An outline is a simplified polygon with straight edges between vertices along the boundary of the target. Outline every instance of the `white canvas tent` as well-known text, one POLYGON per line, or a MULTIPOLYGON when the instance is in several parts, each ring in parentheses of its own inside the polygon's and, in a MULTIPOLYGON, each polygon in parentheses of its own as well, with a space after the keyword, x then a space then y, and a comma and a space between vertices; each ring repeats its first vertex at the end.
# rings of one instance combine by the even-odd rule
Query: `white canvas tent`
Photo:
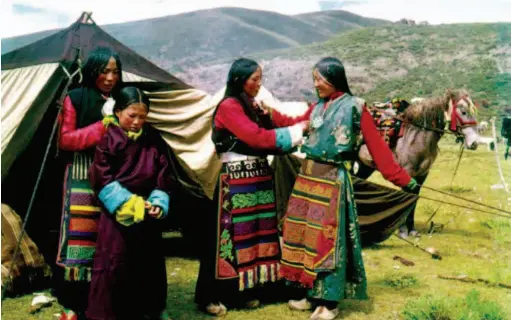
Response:
POLYGON ((169 154, 174 165, 175 179, 191 186, 198 186, 194 175, 190 174, 208 165, 194 159, 203 159, 201 148, 209 138, 209 133, 203 124, 194 123, 192 118, 203 119, 211 116, 210 95, 183 82, 136 53, 106 33, 92 21, 89 13, 85 13, 69 27, 38 41, 1 56, 2 68, 1 118, 2 124, 2 202, 8 204, 23 217, 27 215, 27 209, 33 204, 32 213, 28 227, 33 229, 29 233, 36 243, 55 249, 61 210, 63 172, 66 154, 58 153, 56 141, 56 121, 59 110, 58 106, 63 100, 68 91, 80 85, 81 78, 80 69, 91 51, 100 46, 110 47, 119 54, 123 67, 123 77, 126 85, 135 84, 150 94, 155 109, 150 115, 152 122, 163 129, 162 133, 169 144, 169 154), (167 124, 164 129, 161 125, 161 121, 167 124), (48 231, 55 236, 48 237, 48 231), (38 182, 41 187, 35 188, 38 182))

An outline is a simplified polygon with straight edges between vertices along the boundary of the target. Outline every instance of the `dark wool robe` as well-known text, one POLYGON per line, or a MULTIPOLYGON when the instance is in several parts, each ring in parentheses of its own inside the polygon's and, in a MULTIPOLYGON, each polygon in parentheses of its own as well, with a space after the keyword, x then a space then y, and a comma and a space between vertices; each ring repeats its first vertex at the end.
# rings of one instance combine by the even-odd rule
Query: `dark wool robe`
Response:
POLYGON ((147 127, 137 140, 130 139, 120 127, 113 125, 108 128, 104 137, 98 145, 90 171, 90 179, 92 187, 103 205, 98 230, 97 246, 94 261, 87 317, 91 319, 142 319, 145 315, 155 316, 164 310, 166 304, 167 286, 165 263, 162 247, 160 221, 147 215, 142 222, 127 226, 122 225, 115 220, 115 212, 132 194, 151 200, 156 192, 163 197, 162 207, 166 207, 162 219, 167 213, 171 184, 166 145, 157 132, 147 127), (107 192, 112 185, 116 186, 115 192, 107 192))

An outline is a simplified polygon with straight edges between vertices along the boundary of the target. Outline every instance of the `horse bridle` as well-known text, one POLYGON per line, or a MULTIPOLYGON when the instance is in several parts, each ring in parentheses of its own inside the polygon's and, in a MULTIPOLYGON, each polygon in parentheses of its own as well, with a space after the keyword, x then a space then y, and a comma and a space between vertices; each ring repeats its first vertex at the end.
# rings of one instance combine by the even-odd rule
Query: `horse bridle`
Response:
POLYGON ((450 122, 451 120, 450 128, 448 128, 452 131, 458 131, 460 127, 461 128, 469 126, 475 125, 478 123, 475 121, 463 121, 462 117, 458 114, 457 109, 458 111, 458 104, 462 101, 463 101, 468 105, 474 104, 466 97, 462 97, 461 99, 456 102, 452 99, 450 101, 451 106, 452 104, 452 108, 450 116, 451 117, 450 122))
POLYGON ((458 108, 458 104, 463 101, 469 106, 474 103, 466 96, 462 96, 458 101, 454 101, 451 97, 450 102, 450 109, 449 107, 451 113, 449 115, 450 119, 447 121, 450 121, 449 131, 456 135, 456 142, 460 141, 463 142, 465 137, 461 131, 461 129, 467 127, 476 125, 478 121, 463 121, 462 117, 457 112, 458 108))

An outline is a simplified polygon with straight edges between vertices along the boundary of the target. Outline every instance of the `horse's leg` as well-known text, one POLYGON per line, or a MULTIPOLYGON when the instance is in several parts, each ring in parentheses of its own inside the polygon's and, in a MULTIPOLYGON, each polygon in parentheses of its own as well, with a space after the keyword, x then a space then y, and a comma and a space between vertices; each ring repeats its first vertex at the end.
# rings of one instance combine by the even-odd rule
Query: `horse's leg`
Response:
MULTIPOLYGON (((413 203, 413 208, 407 218, 405 222, 400 228, 400 236, 408 235, 416 237, 420 235, 419 234, 415 227, 414 219, 417 202, 413 203)), ((415 177, 416 180, 419 185, 422 185, 425 181, 427 177, 427 175, 426 175, 422 177, 415 177)), ((419 188, 413 192, 411 193, 419 195, 421 188, 419 188)))
MULTIPOLYGON (((417 230, 415 228, 414 217, 415 219, 415 212, 417 203, 416 201, 413 205, 413 208, 407 218, 404 225, 406 226, 406 229, 407 235, 413 236, 417 236, 418 234, 417 230)), ((419 194, 420 190, 420 188, 417 189, 417 190, 412 193, 416 194, 419 194)))

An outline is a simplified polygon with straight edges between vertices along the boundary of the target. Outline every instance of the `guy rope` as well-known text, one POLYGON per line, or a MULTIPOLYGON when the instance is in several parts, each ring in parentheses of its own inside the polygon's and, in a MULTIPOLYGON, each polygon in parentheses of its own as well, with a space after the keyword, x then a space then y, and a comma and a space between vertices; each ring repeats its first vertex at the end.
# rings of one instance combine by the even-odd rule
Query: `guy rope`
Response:
MULTIPOLYGON (((462 142, 460 150, 460 154, 458 158, 458 161, 449 186, 451 188, 455 177, 459 167, 462 157, 464 149, 464 145, 462 142)), ((426 222, 426 224, 430 222, 434 216, 435 216, 441 207, 442 205, 440 204, 435 211, 426 222)), ((433 230, 433 228, 430 229, 433 230)))

